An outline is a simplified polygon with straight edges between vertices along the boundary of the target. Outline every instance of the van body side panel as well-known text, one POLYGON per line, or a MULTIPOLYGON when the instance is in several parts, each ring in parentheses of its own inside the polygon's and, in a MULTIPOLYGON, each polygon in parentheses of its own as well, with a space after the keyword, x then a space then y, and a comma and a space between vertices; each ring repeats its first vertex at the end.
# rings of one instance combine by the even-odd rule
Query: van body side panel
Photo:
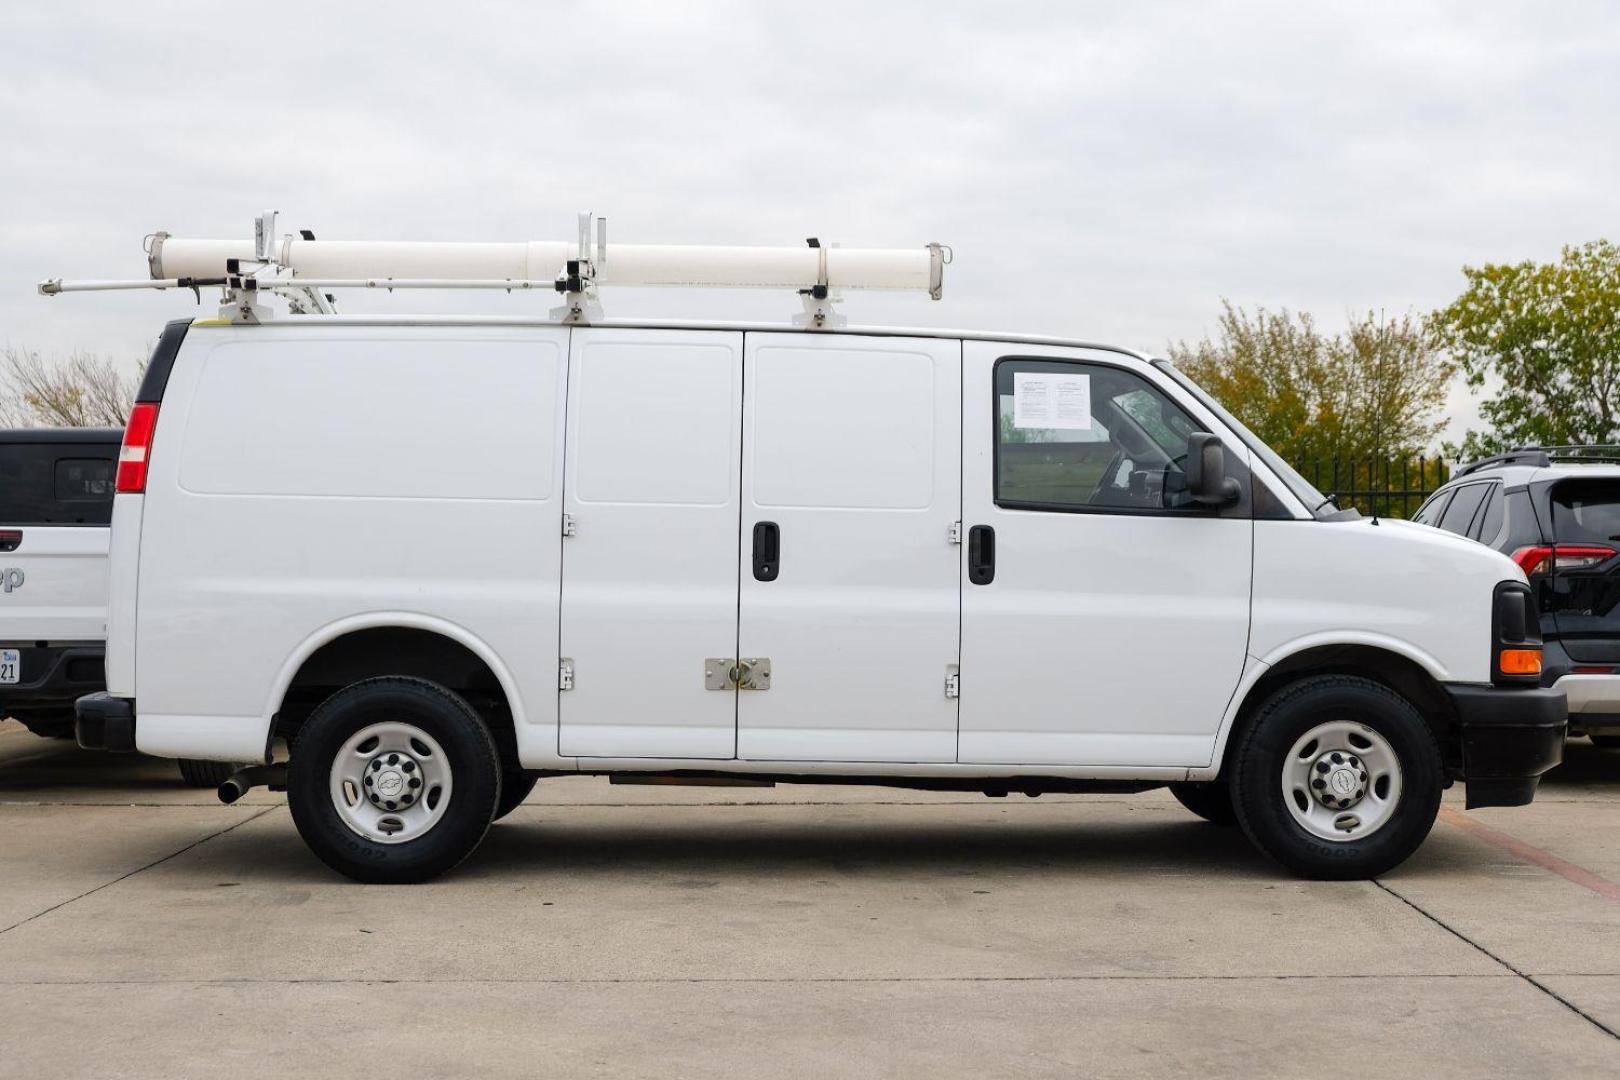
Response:
POLYGON ((1262 521, 1256 523, 1254 610, 1250 652, 1257 658, 1274 665, 1293 653, 1317 644, 1366 644, 1408 657, 1439 681, 1490 682, 1491 600, 1496 582, 1522 578, 1522 571, 1505 556, 1466 538, 1435 528, 1398 520, 1365 518, 1351 521, 1262 521))
POLYGON ((945 690, 958 661, 960 547, 951 543, 951 527, 960 515, 960 343, 954 340, 748 333, 744 430, 740 656, 770 661, 770 686, 738 694, 738 757, 762 761, 823 761, 952 762, 956 753, 957 703, 945 690))
POLYGON ((564 399, 567 328, 371 327, 358 331, 292 323, 193 329, 181 347, 160 411, 143 515, 137 625, 140 664, 138 748, 195 757, 257 759, 264 751, 282 672, 327 626, 370 612, 414 611, 463 629, 515 672, 519 699, 511 702, 521 741, 555 746, 555 684, 562 470, 555 437, 564 399))
POLYGON ((706 688, 706 660, 736 657, 737 621, 740 422, 743 384, 743 335, 737 331, 574 329, 570 357, 565 504, 577 532, 564 541, 560 654, 572 664, 573 688, 560 692, 560 754, 570 757, 731 759, 735 754, 736 693, 706 688))
MULTIPOLYGON (((997 504, 997 440, 1013 441, 1018 423, 1014 400, 997 401, 996 363, 1003 358, 1073 361, 1131 373, 1208 431, 1223 435, 1228 459, 1247 465, 1247 451, 1194 401, 1143 361, 1085 350, 967 340, 964 344, 964 531, 986 526, 995 529, 993 581, 977 585, 964 574, 959 762, 1134 767, 1199 767, 1208 763, 1225 712, 1244 671, 1249 619, 1253 521, 1211 513, 1103 512, 1077 502, 1072 510, 1010 508, 997 504)), ((1030 435, 1030 450, 1051 439, 1053 465, 1033 456, 1037 469, 1066 477, 1061 430, 1030 435)), ((1065 498, 1083 500, 1088 483, 1079 483, 1066 490, 1065 498)))

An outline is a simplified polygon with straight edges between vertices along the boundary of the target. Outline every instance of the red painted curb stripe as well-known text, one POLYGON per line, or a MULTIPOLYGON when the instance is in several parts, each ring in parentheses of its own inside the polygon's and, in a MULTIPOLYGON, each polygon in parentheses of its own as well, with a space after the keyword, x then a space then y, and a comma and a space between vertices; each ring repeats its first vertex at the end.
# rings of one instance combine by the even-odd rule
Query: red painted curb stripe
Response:
POLYGON ((1487 826, 1461 812, 1443 807, 1439 814, 1443 821, 1499 846, 1512 854, 1542 867, 1613 902, 1620 903, 1620 884, 1603 877, 1596 873, 1510 835, 1487 826))

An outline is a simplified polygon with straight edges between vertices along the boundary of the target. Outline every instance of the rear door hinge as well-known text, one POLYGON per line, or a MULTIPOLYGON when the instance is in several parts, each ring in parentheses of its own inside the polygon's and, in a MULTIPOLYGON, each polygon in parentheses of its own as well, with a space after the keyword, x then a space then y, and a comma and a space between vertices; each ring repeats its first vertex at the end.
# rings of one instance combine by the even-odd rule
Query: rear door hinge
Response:
POLYGON ((577 523, 573 515, 564 513, 561 519, 561 535, 565 537, 571 537, 576 535, 577 529, 577 523))
POLYGON ((948 665, 944 685, 944 692, 946 699, 958 699, 960 688, 959 666, 955 665, 948 665))
POLYGON ((953 545, 960 545, 963 540, 963 531, 962 522, 960 520, 951 522, 948 535, 948 542, 953 545))
POLYGON ((573 659, 564 657, 560 659, 558 673, 558 689, 565 691, 573 689, 575 676, 573 659))

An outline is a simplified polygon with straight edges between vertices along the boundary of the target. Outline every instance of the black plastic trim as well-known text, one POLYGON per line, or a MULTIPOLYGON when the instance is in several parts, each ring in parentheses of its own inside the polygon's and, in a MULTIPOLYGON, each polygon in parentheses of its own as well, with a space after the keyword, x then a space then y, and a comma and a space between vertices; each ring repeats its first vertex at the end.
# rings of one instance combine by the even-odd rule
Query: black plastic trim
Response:
POLYGON ((37 645, 32 642, 0 642, 9 648, 18 648, 24 681, 0 687, 0 715, 8 709, 21 712, 45 708, 69 710, 81 695, 105 687, 104 675, 89 679, 73 679, 69 673, 74 661, 92 660, 97 670, 103 670, 105 647, 103 643, 37 645))
POLYGON ((1451 684, 1444 687, 1453 704, 1458 720, 1463 752, 1462 775, 1467 784, 1467 807, 1525 805, 1532 800, 1540 776, 1561 763, 1568 726, 1567 699, 1562 691, 1546 688, 1513 689, 1471 684, 1451 684))
POLYGON ((115 752, 133 752, 136 748, 136 723, 135 704, 133 700, 115 697, 105 690, 78 698, 75 706, 76 720, 75 731, 78 744, 85 749, 99 749, 115 752))
POLYGON ((174 361, 191 323, 189 319, 169 321, 165 326, 146 369, 141 385, 136 396, 136 401, 142 403, 156 403, 162 400, 174 361))

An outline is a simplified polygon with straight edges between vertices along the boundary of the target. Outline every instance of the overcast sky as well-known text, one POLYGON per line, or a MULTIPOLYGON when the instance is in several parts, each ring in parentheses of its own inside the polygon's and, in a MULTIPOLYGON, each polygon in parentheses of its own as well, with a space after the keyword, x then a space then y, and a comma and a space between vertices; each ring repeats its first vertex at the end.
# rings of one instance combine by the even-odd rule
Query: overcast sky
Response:
MULTIPOLYGON (((1211 331, 1222 300, 1311 311, 1331 330, 1352 310, 1427 311, 1460 291, 1462 264, 1554 258, 1562 244, 1620 235, 1620 6, 1612 3, 880 3, 661 3, 79 4, 4 4, 0 36, 0 341, 59 353, 81 348, 137 357, 167 319, 198 310, 180 293, 36 297, 41 277, 144 277, 143 234, 247 236, 260 208, 327 239, 568 239, 578 209, 607 215, 612 239, 641 242, 797 243, 812 235, 854 246, 952 244, 944 301, 858 293, 845 304, 851 321, 1049 332, 1154 348, 1211 331)), ((620 291, 603 296, 609 315, 786 318, 797 308, 791 296, 620 291)), ((340 298, 343 309, 542 311, 553 298, 420 294, 340 298)))

